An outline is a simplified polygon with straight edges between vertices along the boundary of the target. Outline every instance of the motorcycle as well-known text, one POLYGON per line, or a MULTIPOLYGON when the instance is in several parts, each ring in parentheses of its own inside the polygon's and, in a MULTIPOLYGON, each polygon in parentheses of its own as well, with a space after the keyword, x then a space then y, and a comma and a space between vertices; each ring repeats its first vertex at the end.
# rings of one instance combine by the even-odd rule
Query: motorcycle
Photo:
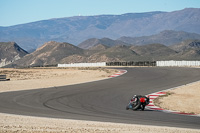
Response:
POLYGON ((131 110, 136 110, 141 109, 142 111, 146 108, 144 107, 149 104, 149 96, 146 97, 146 96, 137 95, 131 99, 129 103, 126 107, 126 110, 133 109, 131 110))

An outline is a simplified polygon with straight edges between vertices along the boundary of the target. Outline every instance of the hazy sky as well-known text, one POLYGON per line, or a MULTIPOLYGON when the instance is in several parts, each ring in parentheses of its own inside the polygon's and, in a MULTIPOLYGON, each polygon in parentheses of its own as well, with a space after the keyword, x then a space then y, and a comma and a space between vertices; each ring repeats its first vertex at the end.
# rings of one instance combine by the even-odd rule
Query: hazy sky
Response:
POLYGON ((67 17, 82 15, 83 16, 96 15, 109 14, 120 15, 118 14, 131 13, 145 12, 154 11, 167 11, 167 12, 184 9, 185 8, 200 8, 200 0, 0 0, 0 26, 9 26, 13 25, 20 24, 42 20, 54 18, 67 17))

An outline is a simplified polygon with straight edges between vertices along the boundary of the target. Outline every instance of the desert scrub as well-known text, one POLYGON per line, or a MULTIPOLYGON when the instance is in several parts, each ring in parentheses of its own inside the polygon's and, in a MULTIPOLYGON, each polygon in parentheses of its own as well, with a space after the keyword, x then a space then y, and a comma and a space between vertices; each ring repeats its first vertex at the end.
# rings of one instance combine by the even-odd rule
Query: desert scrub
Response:
POLYGON ((166 94, 164 95, 162 95, 153 100, 153 102, 155 105, 160 107, 161 101, 160 100, 165 97, 167 97, 175 93, 171 92, 166 92, 166 94))

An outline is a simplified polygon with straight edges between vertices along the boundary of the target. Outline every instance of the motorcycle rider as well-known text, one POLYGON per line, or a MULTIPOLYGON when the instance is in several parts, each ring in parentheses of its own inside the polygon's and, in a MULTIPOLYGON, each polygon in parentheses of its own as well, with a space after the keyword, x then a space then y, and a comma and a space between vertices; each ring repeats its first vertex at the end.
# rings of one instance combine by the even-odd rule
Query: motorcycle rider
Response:
POLYGON ((138 99, 137 95, 134 95, 131 99, 129 104, 129 108, 133 108, 132 107, 137 104, 138 99))
POLYGON ((149 104, 149 96, 145 97, 147 96, 138 95, 134 95, 131 99, 129 105, 126 109, 129 110, 127 109, 131 109, 135 110, 140 109, 144 110, 145 106, 149 104))

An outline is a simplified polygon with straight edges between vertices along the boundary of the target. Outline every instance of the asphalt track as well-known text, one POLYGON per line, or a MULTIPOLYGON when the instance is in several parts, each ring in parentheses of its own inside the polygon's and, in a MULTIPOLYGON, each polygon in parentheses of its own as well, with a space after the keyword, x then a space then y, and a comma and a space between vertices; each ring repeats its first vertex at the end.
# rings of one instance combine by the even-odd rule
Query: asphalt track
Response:
POLYGON ((190 68, 185 68, 145 67, 143 68, 125 68, 128 72, 121 76, 105 80, 98 81, 74 85, 44 89, 0 93, 0 112, 14 114, 35 116, 68 119, 88 120, 97 121, 121 123, 138 124, 152 125, 176 127, 180 127, 200 129, 200 117, 189 116, 173 114, 147 110, 143 111, 138 111, 124 110, 131 97, 135 94, 139 94, 143 95, 174 87, 200 80, 200 69, 190 68))

